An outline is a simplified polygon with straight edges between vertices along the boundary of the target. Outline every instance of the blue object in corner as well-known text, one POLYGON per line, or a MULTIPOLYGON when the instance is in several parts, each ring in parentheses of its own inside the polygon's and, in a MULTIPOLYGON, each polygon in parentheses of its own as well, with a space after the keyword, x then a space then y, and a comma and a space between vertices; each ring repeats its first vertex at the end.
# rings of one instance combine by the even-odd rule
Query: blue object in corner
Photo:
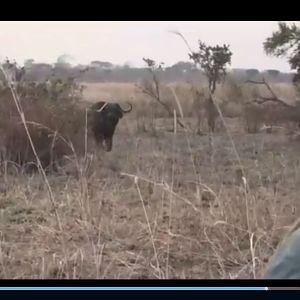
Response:
POLYGON ((298 229, 291 233, 282 244, 278 248, 270 259, 267 268, 265 276, 266 279, 300 279, 300 227, 298 229))

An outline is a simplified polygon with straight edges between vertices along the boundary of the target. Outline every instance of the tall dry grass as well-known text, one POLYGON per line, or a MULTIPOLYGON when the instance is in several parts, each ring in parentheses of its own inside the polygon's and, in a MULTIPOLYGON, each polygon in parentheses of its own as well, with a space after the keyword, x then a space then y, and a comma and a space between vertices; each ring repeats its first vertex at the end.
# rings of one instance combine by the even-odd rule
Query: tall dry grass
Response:
MULTIPOLYGON (((157 107, 157 110, 161 109, 160 105, 156 105, 155 101, 151 100, 149 96, 144 94, 138 87, 138 84, 130 83, 97 83, 93 84, 89 83, 83 83, 84 88, 83 96, 86 101, 93 102, 104 100, 114 102, 121 102, 132 101, 135 105, 135 110, 137 114, 141 114, 144 107, 145 113, 152 107, 157 107)), ((215 97, 218 102, 228 102, 228 105, 232 105, 232 109, 234 110, 234 106, 238 106, 242 104, 246 101, 250 101, 259 95, 264 96, 270 96, 268 90, 263 85, 243 84, 238 85, 233 82, 222 84, 216 91, 215 97)), ((174 89, 185 113, 184 116, 189 116, 193 115, 194 109, 194 95, 191 84, 186 83, 171 83, 173 84, 162 85, 162 100, 171 107, 177 109, 172 92, 170 88, 174 89)), ((291 84, 279 83, 271 85, 273 90, 279 98, 280 98, 291 104, 298 98, 295 90, 291 84)), ((195 87, 202 92, 203 92, 204 96, 208 94, 207 87, 204 85, 195 87)), ((159 113, 163 114, 163 110, 159 113)))

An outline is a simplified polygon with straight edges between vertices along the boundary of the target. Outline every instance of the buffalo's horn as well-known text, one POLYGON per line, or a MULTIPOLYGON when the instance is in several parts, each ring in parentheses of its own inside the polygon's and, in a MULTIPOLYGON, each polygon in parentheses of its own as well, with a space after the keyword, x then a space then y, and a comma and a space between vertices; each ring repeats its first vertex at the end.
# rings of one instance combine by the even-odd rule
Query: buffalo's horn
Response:
POLYGON ((105 108, 108 103, 106 101, 105 103, 100 109, 96 110, 96 112, 100 112, 105 108))
POLYGON ((125 113, 129 113, 132 109, 132 104, 129 102, 125 102, 129 105, 129 109, 127 110, 123 110, 121 107, 122 112, 125 113))

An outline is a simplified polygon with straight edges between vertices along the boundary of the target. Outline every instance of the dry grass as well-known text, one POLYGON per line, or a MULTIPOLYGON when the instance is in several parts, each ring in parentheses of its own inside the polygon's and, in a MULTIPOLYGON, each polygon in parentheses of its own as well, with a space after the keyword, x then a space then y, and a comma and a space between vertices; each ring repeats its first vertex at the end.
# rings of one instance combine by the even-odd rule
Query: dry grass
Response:
MULTIPOLYGON (((94 91, 86 90, 86 97, 92 101, 107 95, 108 100, 126 101, 131 98, 131 91, 136 100, 135 105, 142 115, 132 114, 121 120, 116 132, 113 151, 109 153, 99 152, 89 157, 91 168, 87 171, 82 169, 88 164, 79 160, 75 163, 71 155, 61 174, 52 174, 47 177, 54 199, 55 207, 50 200, 49 191, 42 174, 27 175, 3 173, 3 184, 0 197, 0 278, 205 278, 258 278, 262 276, 265 264, 288 226, 299 216, 298 187, 300 183, 298 142, 290 140, 282 134, 245 134, 238 119, 225 119, 232 136, 234 148, 226 132, 214 134, 212 149, 207 136, 197 136, 191 131, 167 132, 166 128, 172 129, 173 120, 155 116, 145 104, 148 100, 129 85, 124 85, 127 95, 120 85, 109 84, 93 86, 94 91), (241 165, 245 172, 246 181, 242 179, 241 165), (59 219, 60 227, 57 223, 56 213, 59 219)), ((177 89, 179 100, 187 106, 190 96, 177 89)), ((287 94, 285 87, 282 93, 287 94)))
MULTIPOLYGON (((136 101, 146 97, 140 92, 136 84, 131 83, 93 83, 95 84, 87 83, 82 83, 85 87, 84 94, 85 99, 92 102, 98 101, 104 98, 111 101, 125 101, 131 99, 136 101)), ((283 83, 279 83, 272 86, 277 95, 282 98, 290 101, 296 97, 295 92, 291 85, 283 83)), ((183 99, 185 104, 191 98, 190 91, 190 85, 183 83, 173 83, 168 85, 176 89, 176 91, 181 94, 179 95, 188 99, 183 99)), ((218 98, 222 98, 226 97, 231 96, 229 91, 228 84, 217 91, 216 96, 218 98)), ((263 93, 267 93, 264 87, 258 86, 259 91, 263 93)), ((245 86, 246 92, 249 92, 249 88, 245 86)))

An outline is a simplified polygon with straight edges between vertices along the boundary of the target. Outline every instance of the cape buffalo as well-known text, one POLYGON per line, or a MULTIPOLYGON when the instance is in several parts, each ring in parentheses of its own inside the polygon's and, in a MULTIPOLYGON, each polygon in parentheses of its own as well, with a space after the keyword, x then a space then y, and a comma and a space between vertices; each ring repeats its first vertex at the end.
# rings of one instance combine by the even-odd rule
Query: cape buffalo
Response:
POLYGON ((118 103, 113 103, 100 101, 96 103, 91 106, 92 117, 92 121, 91 128, 97 145, 103 145, 106 152, 112 151, 113 137, 114 133, 117 125, 119 121, 123 116, 124 113, 129 113, 132 109, 132 104, 128 102, 129 108, 128 110, 123 110, 118 103))

